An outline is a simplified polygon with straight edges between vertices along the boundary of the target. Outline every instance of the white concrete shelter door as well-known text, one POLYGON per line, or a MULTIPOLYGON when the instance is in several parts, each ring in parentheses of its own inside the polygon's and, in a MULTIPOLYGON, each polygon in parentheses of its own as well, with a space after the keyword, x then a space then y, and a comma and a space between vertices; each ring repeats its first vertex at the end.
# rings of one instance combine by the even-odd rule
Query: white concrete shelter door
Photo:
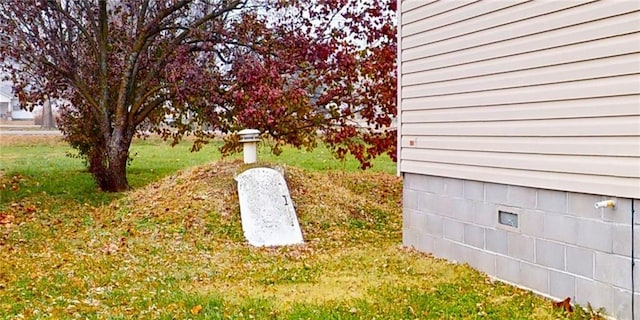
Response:
POLYGON ((285 179, 278 171, 268 168, 252 168, 235 177, 238 184, 238 191, 240 204, 241 218, 244 235, 248 242, 254 246, 279 246, 300 244, 304 242, 296 214, 285 179))

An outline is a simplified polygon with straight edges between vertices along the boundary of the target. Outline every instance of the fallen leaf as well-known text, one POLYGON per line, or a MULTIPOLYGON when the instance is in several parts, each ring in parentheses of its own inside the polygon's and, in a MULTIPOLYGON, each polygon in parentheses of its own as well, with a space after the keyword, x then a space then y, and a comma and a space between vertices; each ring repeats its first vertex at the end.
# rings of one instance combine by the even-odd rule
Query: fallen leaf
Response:
POLYGON ((14 221, 15 217, 13 215, 9 214, 0 213, 0 225, 3 225, 10 224, 14 221))
POLYGON ((201 305, 197 305, 193 307, 190 311, 193 315, 198 315, 201 311, 203 307, 201 305))
POLYGON ((102 252, 106 254, 109 254, 116 253, 118 250, 119 249, 117 245, 113 243, 109 243, 102 248, 102 252))
POLYGON ((557 302, 552 302, 554 308, 560 308, 564 310, 564 311, 568 313, 572 313, 573 312, 573 308, 570 303, 571 299, 572 298, 568 297, 567 298, 561 301, 557 302))

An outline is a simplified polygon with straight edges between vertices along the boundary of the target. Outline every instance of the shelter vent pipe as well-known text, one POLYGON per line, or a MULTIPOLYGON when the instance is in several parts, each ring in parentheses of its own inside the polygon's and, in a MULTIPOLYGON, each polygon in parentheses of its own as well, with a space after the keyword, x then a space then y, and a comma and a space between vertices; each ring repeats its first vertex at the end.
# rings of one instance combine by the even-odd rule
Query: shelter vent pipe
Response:
POLYGON ((238 132, 240 143, 244 144, 243 145, 243 159, 245 164, 249 164, 257 162, 257 144, 259 141, 260 131, 256 129, 245 129, 238 132))

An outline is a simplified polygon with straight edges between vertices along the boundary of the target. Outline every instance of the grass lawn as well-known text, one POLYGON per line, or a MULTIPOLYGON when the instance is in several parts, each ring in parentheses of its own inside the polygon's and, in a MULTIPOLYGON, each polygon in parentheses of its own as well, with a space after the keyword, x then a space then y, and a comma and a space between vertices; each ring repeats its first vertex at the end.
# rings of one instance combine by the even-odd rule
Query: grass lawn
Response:
MULTIPOLYGON (((233 176, 247 167, 236 158, 221 160, 214 144, 197 153, 188 153, 188 143, 172 148, 159 140, 137 141, 132 149, 134 160, 129 169, 129 180, 134 189, 127 193, 109 194, 99 193, 80 161, 66 156, 71 150, 56 137, 2 138, 0 146, 0 318, 191 319, 445 319, 449 318, 534 319, 554 319, 566 317, 560 311, 552 309, 550 301, 511 286, 494 281, 464 265, 456 265, 401 246, 401 180, 394 176, 396 166, 388 159, 376 160, 373 171, 359 172, 355 161, 336 162, 324 148, 310 152, 288 149, 279 157, 271 156, 264 147, 259 156, 266 164, 284 166, 306 244, 279 248, 254 248, 244 242, 239 217, 238 201, 233 176)), ((572 319, 587 316, 583 311, 572 314, 572 319)))

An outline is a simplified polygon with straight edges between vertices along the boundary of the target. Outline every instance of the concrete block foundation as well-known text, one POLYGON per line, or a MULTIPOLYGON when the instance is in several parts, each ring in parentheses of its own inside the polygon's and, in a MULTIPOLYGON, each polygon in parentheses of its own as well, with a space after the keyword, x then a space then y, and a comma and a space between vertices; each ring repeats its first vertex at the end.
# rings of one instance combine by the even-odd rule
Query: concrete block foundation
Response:
MULTIPOLYGON (((569 297, 578 304, 605 308, 607 314, 618 319, 631 319, 632 272, 631 241, 631 200, 604 196, 533 188, 405 173, 403 208, 404 215, 403 232, 404 244, 446 259, 468 264, 492 277, 530 289, 540 294, 560 300, 569 297), (615 199, 615 208, 594 209, 594 203, 605 199, 615 199), (517 219, 517 226, 500 223, 499 211, 513 213, 506 218, 517 219)), ((636 229, 635 242, 640 245, 639 225, 636 229)), ((639 298, 636 292, 636 314, 640 314, 639 298)), ((635 246, 637 265, 639 256, 640 246, 635 246)), ((636 282, 640 279, 640 272, 636 270, 636 282)))

